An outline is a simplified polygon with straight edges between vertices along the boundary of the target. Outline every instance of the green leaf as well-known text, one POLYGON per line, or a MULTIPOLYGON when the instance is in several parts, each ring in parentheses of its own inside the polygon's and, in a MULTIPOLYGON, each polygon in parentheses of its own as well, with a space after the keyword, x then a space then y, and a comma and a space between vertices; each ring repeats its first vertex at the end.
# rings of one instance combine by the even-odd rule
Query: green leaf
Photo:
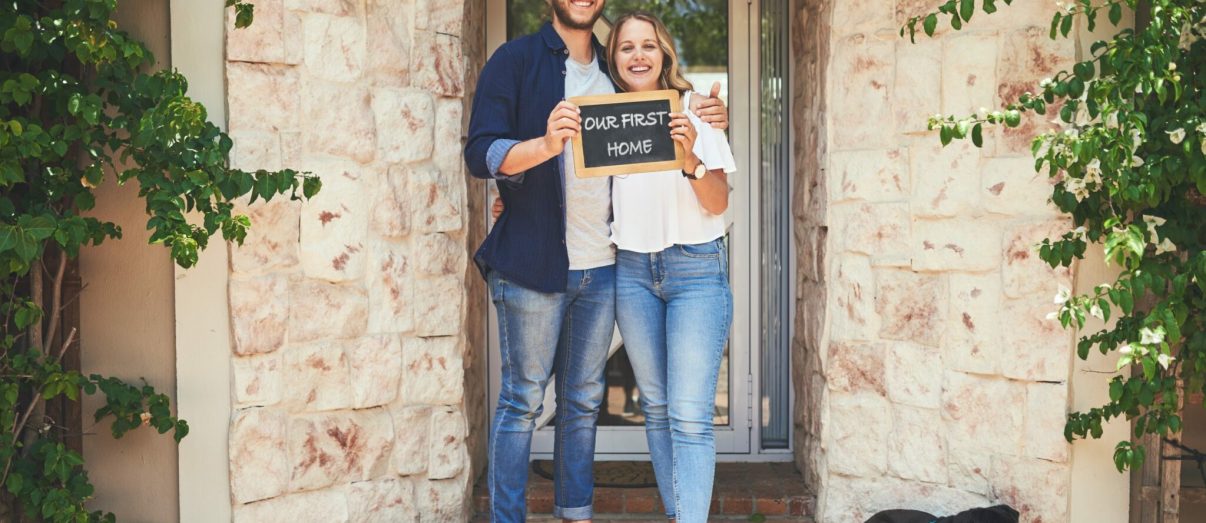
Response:
POLYGON ((1120 23, 1122 16, 1122 7, 1120 2, 1116 2, 1110 5, 1108 17, 1112 25, 1116 26, 1120 23))
POLYGON ((1062 35, 1066 38, 1069 34, 1073 26, 1074 17, 1070 15, 1064 17, 1060 25, 1060 31, 1062 35))
POLYGON ((984 0, 982 10, 987 14, 991 14, 997 11, 997 7, 995 5, 995 0, 984 0))
POLYGON ((936 14, 931 13, 924 18, 923 25, 923 29, 926 35, 932 37, 935 31, 938 20, 936 14))
POLYGON ((959 16, 965 21, 970 21, 974 13, 975 9, 975 0, 961 0, 959 16))
POLYGON ((953 130, 951 126, 946 125, 942 125, 940 129, 940 140, 942 145, 945 146, 951 142, 953 130))
POLYGON ((971 133, 972 139, 973 144, 978 148, 983 146, 982 125, 981 123, 977 123, 973 128, 971 133))
POLYGON ((1062 13, 1058 12, 1053 15, 1052 21, 1050 25, 1050 30, 1049 37, 1053 40, 1057 38, 1059 28, 1062 15, 1062 13))

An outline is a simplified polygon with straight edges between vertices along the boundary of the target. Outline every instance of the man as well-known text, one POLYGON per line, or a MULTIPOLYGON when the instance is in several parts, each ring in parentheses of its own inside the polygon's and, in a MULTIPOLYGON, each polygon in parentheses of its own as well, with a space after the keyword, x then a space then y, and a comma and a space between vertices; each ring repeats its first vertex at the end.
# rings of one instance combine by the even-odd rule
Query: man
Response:
MULTIPOLYGON (((572 171, 574 163, 566 143, 579 132, 578 110, 567 97, 615 93, 615 87, 608 76, 605 50, 591 33, 606 0, 550 0, 553 17, 538 32, 506 43, 496 51, 481 72, 473 105, 464 159, 475 177, 496 179, 505 209, 473 258, 486 278, 499 318, 501 387, 490 436, 488 482, 491 518, 495 523, 525 521, 525 496, 531 440, 549 378, 555 372, 557 404, 554 458, 556 475, 554 516, 567 521, 588 521, 592 518, 593 458, 597 418, 605 384, 603 373, 614 325, 614 249, 610 241, 610 183, 608 178, 578 179, 572 171)), ((727 112, 714 96, 693 110, 716 127, 727 127, 727 112)))

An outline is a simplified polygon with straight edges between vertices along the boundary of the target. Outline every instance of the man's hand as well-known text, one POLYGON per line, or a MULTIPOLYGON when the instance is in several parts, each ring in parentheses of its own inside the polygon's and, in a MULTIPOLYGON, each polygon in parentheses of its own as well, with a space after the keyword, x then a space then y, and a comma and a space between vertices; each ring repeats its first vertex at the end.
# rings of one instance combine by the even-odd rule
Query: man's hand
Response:
POLYGON ((504 205, 500 197, 496 197, 492 205, 491 210, 491 215, 494 220, 497 220, 500 216, 504 209, 504 205))
POLYGON ((727 109, 724 103, 719 97, 721 86, 719 82, 713 82, 709 97, 695 96, 691 97, 691 110, 695 114, 703 121, 718 129, 725 130, 729 127, 729 121, 727 109))
POLYGON ((580 112, 577 106, 567 101, 561 101, 551 112, 547 122, 546 133, 543 139, 543 150, 550 158, 561 154, 567 141, 575 137, 580 131, 580 112))

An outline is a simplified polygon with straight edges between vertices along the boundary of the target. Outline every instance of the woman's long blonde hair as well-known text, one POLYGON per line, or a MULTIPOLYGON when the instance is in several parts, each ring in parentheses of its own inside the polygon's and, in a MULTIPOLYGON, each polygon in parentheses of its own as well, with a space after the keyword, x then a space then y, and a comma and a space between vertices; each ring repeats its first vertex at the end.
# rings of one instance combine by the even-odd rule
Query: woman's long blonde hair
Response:
POLYGON ((669 33, 668 29, 658 17, 650 13, 642 11, 633 11, 618 18, 614 23, 609 35, 607 48, 609 69, 612 77, 618 86, 625 91, 629 90, 618 71, 615 57, 617 50, 619 34, 621 29, 625 23, 634 20, 644 21, 652 24, 663 54, 663 62, 659 77, 659 86, 663 89, 673 89, 681 92, 693 90, 693 85, 682 74, 679 68, 679 62, 673 39, 669 33))

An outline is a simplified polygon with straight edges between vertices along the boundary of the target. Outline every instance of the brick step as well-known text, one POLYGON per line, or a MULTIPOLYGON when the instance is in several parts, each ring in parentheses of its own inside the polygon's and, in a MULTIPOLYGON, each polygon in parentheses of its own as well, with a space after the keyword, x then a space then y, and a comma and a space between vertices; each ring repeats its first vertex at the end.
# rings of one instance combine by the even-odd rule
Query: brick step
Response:
MULTIPOLYGON (((813 523, 815 496, 805 487, 803 479, 791 463, 720 463, 717 467, 717 476, 713 497, 710 520, 723 521, 763 521, 813 523)), ((639 521, 666 521, 657 488, 596 488, 594 494, 595 522, 614 521, 631 523, 639 521)), ((551 516, 553 505, 553 482, 536 474, 529 474, 528 496, 529 521, 559 521, 551 516)), ((487 521, 489 502, 483 479, 475 489, 475 501, 478 514, 474 521, 487 521)))

